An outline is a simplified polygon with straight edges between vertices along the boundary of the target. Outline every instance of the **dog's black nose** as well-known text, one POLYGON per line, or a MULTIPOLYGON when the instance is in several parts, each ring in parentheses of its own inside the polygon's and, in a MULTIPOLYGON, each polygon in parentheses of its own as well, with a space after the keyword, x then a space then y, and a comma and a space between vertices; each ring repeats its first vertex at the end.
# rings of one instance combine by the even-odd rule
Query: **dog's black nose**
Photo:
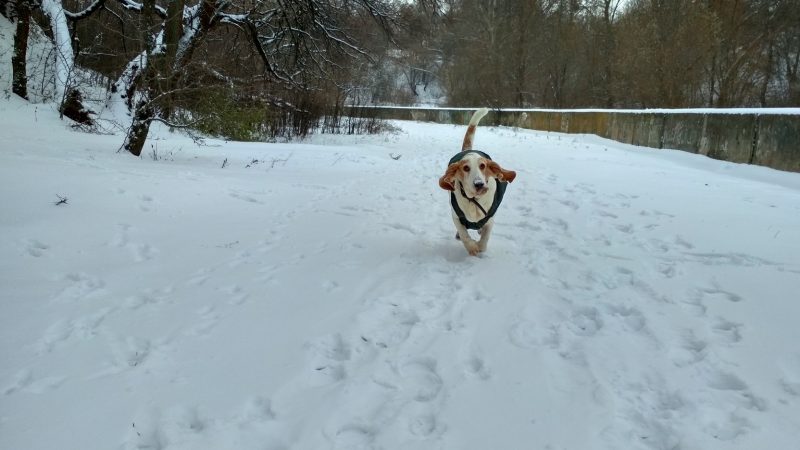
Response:
POLYGON ((480 180, 475 180, 474 183, 475 188, 480 189, 484 188, 485 184, 484 182, 480 180))

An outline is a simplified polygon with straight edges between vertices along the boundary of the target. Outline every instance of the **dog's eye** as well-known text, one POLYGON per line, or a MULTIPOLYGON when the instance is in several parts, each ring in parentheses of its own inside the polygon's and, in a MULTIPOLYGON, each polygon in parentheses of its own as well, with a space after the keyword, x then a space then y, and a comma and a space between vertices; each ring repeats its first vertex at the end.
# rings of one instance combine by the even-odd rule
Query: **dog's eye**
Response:
POLYGON ((465 172, 469 172, 470 171, 470 167, 468 166, 464 166, 463 169, 465 172))
POLYGON ((486 165, 483 163, 480 164, 480 169, 483 170, 485 169, 486 165))

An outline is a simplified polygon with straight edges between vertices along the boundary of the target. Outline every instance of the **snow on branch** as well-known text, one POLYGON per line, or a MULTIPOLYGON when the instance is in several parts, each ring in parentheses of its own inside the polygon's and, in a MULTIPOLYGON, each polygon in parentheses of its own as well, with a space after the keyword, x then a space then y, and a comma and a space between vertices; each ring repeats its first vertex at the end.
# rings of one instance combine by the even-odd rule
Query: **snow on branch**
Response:
POLYGON ((333 33, 340 30, 334 28, 330 28, 315 20, 315 22, 319 29, 328 39, 337 43, 344 47, 348 48, 362 55, 367 55, 367 53, 362 49, 350 43, 347 39, 338 37, 333 33))
MULTIPOLYGON (((252 11, 247 15, 225 15, 220 18, 222 22, 239 26, 247 31, 258 55, 265 67, 265 72, 280 81, 290 84, 305 83, 296 79, 298 75, 329 78, 328 69, 339 66, 334 52, 340 52, 351 57, 359 56, 369 58, 368 52, 356 43, 356 39, 339 26, 338 17, 351 13, 341 4, 324 0, 275 0, 275 7, 266 11, 252 11)), ((376 20, 383 24, 395 21, 395 16, 392 10, 382 2, 375 2, 371 0, 356 1, 357 7, 364 9, 376 20)))
POLYGON ((142 72, 147 68, 149 60, 149 56, 160 54, 164 52, 164 32, 162 29, 153 39, 154 45, 153 49, 143 51, 135 57, 128 63, 120 76, 114 84, 112 89, 113 97, 117 102, 125 105, 129 111, 133 108, 135 101, 134 97, 136 92, 135 86, 142 72))
POLYGON ((200 31, 201 27, 200 12, 200 4, 190 6, 185 6, 183 12, 183 19, 184 23, 183 28, 183 33, 179 40, 177 47, 175 62, 176 67, 179 67, 179 65, 183 60, 187 50, 190 47, 200 31))
POLYGON ((240 25, 246 22, 249 16, 246 14, 237 14, 223 13, 221 12, 217 14, 221 23, 233 24, 240 25))
POLYGON ((225 1, 202 0, 198 5, 184 7, 182 34, 178 41, 173 67, 176 76, 179 76, 180 68, 185 67, 189 62, 195 49, 211 29, 217 25, 222 18, 220 9, 230 5, 225 1))
MULTIPOLYGON (((72 21, 78 21, 88 17, 96 11, 105 7, 106 0, 93 0, 91 4, 82 10, 77 12, 64 11, 66 18, 72 21)), ((129 10, 129 11, 142 12, 144 8, 143 4, 132 0, 117 0, 123 8, 129 10)), ((163 19, 167 17, 166 9, 156 4, 154 9, 156 14, 163 19)))
MULTIPOLYGON (((142 12, 144 8, 144 4, 131 0, 118 0, 118 1, 122 7, 128 10, 139 12, 142 12)), ((167 13, 165 9, 159 5, 155 5, 155 13, 163 19, 166 19, 167 13)))
POLYGON ((74 13, 69 11, 65 11, 66 18, 72 21, 77 21, 89 17, 93 13, 98 10, 104 7, 105 0, 94 0, 90 5, 81 11, 74 13))
POLYGON ((389 25, 396 22, 396 12, 390 9, 388 4, 380 2, 376 2, 368 0, 359 0, 359 3, 368 11, 370 15, 382 25, 385 30, 391 30, 389 25))

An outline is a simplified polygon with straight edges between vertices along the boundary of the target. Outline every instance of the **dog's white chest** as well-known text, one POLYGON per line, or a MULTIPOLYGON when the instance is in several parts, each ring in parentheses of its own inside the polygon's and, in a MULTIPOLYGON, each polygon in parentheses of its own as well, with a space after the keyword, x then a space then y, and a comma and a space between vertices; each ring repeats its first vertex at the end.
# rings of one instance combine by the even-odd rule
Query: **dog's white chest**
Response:
POLYGON ((491 178, 488 180, 488 189, 486 193, 479 198, 475 198, 475 202, 479 203, 483 210, 483 211, 472 201, 463 195, 458 190, 454 192, 458 206, 464 214, 465 218, 470 222, 478 222, 485 217, 484 211, 488 212, 491 208, 494 200, 497 186, 495 180, 491 178))

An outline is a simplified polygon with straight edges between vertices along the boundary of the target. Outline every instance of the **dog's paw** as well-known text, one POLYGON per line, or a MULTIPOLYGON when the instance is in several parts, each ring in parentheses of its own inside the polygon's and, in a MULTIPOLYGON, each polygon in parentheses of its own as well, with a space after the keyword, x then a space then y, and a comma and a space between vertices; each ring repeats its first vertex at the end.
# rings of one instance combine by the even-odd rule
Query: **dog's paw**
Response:
POLYGON ((478 243, 473 240, 468 240, 470 241, 463 241, 465 248, 467 251, 471 256, 475 256, 482 251, 479 246, 478 243))

